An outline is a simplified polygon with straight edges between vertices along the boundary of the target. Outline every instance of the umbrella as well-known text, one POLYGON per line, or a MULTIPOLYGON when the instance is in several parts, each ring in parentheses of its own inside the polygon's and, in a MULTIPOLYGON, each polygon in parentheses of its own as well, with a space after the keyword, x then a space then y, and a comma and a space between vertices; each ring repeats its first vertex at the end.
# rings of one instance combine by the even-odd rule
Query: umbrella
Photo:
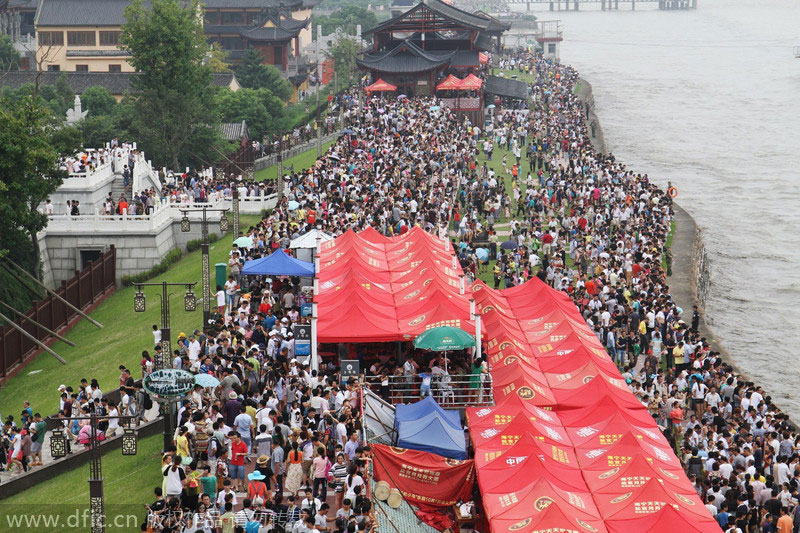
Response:
POLYGON ((251 237, 243 236, 238 238, 232 243, 235 244, 240 248, 249 248, 253 245, 253 241, 251 237))
POLYGON ((341 131, 342 134, 351 135, 355 134, 355 131, 351 129, 348 128, 341 131))
POLYGON ((291 210, 295 210, 299 207, 299 203, 297 201, 293 201, 293 200, 288 202, 288 210, 293 211, 291 210))
POLYGON ((385 113, 385 109, 383 108, 378 108, 377 111, 382 114, 385 113))
POLYGON ((474 337, 465 331, 459 328, 448 326, 442 326, 430 329, 417 336, 413 341, 415 348, 437 351, 460 350, 468 347, 475 346, 476 342, 474 337))
POLYGON ((500 247, 501 249, 510 250, 515 250, 519 247, 518 246, 517 242, 513 240, 509 240, 502 243, 501 243, 500 247))
POLYGON ((398 95, 397 99, 403 99, 407 98, 407 95, 403 94, 399 94, 401 95, 398 95))
POLYGON ((336 154, 330 154, 328 157, 337 161, 339 161, 341 158, 336 154))
POLYGON ((213 388, 219 386, 220 382, 217 378, 209 374, 204 373, 202 374, 197 374, 195 377, 195 384, 200 385, 204 388, 213 388))
POLYGON ((440 110, 440 106, 431 106, 430 109, 430 111, 436 111, 440 110))
POLYGON ((497 107, 493 104, 491 104, 487 106, 487 109, 494 109, 497 107))
POLYGON ((476 257, 482 262, 486 262, 488 261, 489 253, 488 249, 484 248, 477 248, 475 252, 476 253, 476 257))

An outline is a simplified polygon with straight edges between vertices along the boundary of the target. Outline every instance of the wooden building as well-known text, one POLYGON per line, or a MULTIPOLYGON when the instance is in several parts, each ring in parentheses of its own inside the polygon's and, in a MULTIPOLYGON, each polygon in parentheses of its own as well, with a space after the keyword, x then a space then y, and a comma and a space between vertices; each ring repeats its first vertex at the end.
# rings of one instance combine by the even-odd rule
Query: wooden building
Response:
POLYGON ((362 70, 372 73, 373 81, 381 78, 398 87, 398 91, 410 95, 427 95, 434 93, 437 82, 448 73, 456 73, 462 77, 478 71, 481 65, 481 52, 498 50, 502 33, 510 29, 510 25, 499 21, 485 14, 478 15, 464 11, 439 0, 423 0, 419 4, 364 33, 373 37, 373 48, 356 61, 362 70))

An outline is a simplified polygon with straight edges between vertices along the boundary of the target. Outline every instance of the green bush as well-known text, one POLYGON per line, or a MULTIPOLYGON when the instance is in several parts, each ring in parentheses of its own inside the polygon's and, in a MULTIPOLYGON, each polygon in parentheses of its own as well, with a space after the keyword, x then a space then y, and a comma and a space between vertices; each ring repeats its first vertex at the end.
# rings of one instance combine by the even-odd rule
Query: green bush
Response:
POLYGON ((155 265, 148 270, 134 275, 123 276, 122 281, 123 286, 129 286, 146 282, 151 279, 166 272, 169 268, 180 260, 183 256, 183 252, 178 247, 169 251, 161 262, 155 265))
MULTIPOLYGON (((193 252, 200 249, 202 244, 202 239, 195 239, 187 242, 187 252, 193 252)), ((221 238, 216 234, 212 232, 209 236, 209 243, 213 243, 219 240, 221 238)))

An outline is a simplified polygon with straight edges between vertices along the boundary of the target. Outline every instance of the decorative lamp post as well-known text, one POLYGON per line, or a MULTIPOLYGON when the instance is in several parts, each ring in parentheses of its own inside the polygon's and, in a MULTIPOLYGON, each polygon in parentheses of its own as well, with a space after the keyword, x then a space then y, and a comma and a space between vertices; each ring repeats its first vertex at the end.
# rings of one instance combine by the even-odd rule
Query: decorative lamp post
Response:
MULTIPOLYGON (((215 208, 201 207, 203 208, 181 209, 185 220, 188 220, 188 214, 195 212, 202 212, 201 229, 202 288, 201 292, 203 303, 203 332, 207 331, 211 318, 211 294, 210 271, 210 244, 208 227, 209 221, 208 216, 208 212, 221 212, 220 229, 223 233, 227 230, 229 223, 227 219, 226 213, 229 209, 221 208, 215 208)), ((239 217, 235 211, 234 224, 234 228, 236 231, 236 219, 239 217)), ((234 208, 238 210, 238 201, 234 201, 234 208)))
POLYGON ((51 452, 51 456, 56 459, 65 457, 67 454, 67 437, 65 437, 63 429, 54 429, 51 434, 50 440, 51 452))

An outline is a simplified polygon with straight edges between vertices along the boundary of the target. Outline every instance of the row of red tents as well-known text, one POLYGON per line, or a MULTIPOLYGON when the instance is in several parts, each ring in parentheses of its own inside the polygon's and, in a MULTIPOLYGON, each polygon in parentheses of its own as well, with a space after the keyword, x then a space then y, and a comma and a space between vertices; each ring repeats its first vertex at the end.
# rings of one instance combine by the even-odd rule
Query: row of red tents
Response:
POLYGON ((374 342, 409 341, 429 328, 447 325, 474 332, 467 287, 462 294, 463 271, 456 260, 451 243, 414 226, 410 231, 395 237, 385 237, 372 228, 356 233, 351 230, 333 240, 322 243, 319 257, 318 290, 315 300, 318 304, 318 342, 374 342))
POLYGON ((669 444, 642 403, 636 399, 603 348, 568 296, 534 279, 522 285, 498 292, 479 281, 471 286, 488 340, 486 353, 490 364, 495 407, 467 408, 469 427, 475 453, 475 462, 484 508, 492 532, 568 531, 573 532, 719 532, 719 527, 700 499, 669 444))

